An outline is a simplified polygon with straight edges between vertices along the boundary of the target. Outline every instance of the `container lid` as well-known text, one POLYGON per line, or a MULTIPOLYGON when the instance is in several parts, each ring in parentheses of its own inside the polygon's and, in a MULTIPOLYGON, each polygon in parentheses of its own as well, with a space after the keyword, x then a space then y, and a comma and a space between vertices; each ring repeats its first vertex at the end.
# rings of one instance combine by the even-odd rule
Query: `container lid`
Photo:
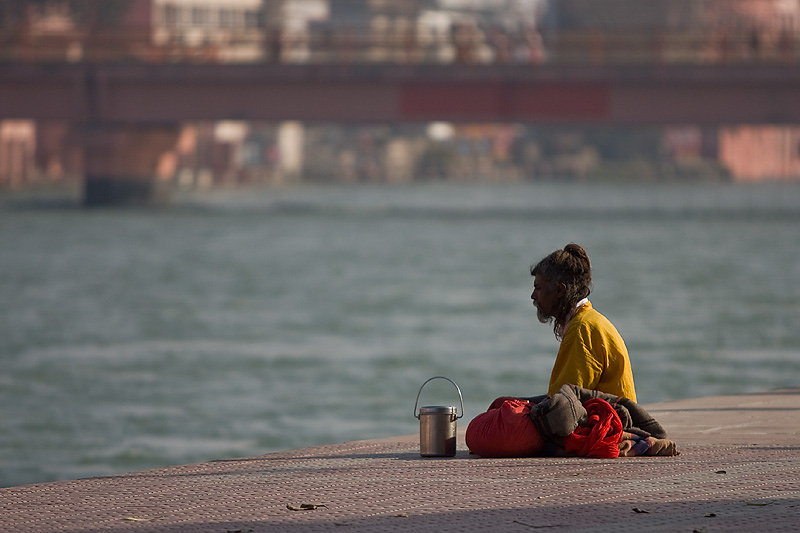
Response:
POLYGON ((458 411, 456 406, 424 406, 419 408, 419 415, 426 414, 454 414, 458 411))

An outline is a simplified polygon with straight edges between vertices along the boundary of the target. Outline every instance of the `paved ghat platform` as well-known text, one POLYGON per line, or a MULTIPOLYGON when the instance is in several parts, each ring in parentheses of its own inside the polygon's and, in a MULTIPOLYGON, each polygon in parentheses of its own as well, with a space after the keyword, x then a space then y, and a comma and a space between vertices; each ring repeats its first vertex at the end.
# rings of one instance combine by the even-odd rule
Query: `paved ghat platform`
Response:
POLYGON ((113 531, 126 532, 172 531, 237 532, 294 531, 533 531, 701 531, 800 531, 800 388, 734 396, 711 397, 645 405, 678 443, 681 454, 675 457, 644 457, 609 459, 553 458, 483 459, 468 454, 463 437, 466 421, 460 421, 459 447, 455 458, 420 458, 418 435, 354 442, 112 476, 0 489, 0 531, 19 532, 113 531))

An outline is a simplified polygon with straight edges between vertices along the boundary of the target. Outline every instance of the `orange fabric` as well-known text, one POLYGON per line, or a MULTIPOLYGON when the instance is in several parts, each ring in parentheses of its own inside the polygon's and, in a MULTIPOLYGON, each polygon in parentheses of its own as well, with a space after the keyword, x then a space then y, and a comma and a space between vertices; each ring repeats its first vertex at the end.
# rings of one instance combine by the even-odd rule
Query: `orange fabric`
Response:
POLYGON ((619 444, 623 435, 623 426, 618 414, 608 402, 598 398, 587 401, 583 404, 588 414, 588 420, 565 438, 564 443, 565 452, 570 455, 599 458, 615 458, 619 456, 619 444))
POLYGON ((514 398, 497 398, 489 410, 475 417, 470 423, 466 431, 466 444, 471 452, 482 457, 522 457, 536 455, 544 449, 544 442, 529 415, 530 406, 527 401, 514 398))

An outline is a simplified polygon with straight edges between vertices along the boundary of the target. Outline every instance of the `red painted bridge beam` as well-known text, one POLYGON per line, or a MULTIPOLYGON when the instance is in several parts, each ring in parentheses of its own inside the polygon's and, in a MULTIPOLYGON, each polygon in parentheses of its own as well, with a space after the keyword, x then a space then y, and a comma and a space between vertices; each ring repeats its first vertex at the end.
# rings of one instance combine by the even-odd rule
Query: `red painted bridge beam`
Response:
POLYGON ((0 65, 0 118, 62 119, 76 121, 127 123, 172 123, 193 120, 299 120, 315 122, 423 122, 432 120, 635 125, 640 124, 687 124, 800 123, 800 70, 788 66, 596 67, 329 65, 159 65, 137 64, 113 65, 4 65, 0 65))
POLYGON ((484 120, 493 121, 542 122, 603 122, 611 119, 611 89, 608 83, 570 83, 548 82, 533 84, 526 84, 502 81, 492 82, 411 82, 402 84, 400 90, 399 113, 404 120, 429 120, 433 118, 456 121, 484 120))

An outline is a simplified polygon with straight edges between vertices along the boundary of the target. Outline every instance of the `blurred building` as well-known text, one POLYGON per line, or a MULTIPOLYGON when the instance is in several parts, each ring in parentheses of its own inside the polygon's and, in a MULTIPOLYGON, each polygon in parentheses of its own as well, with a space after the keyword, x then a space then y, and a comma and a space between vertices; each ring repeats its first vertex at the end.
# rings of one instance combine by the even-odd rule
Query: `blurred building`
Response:
POLYGON ((719 135, 719 160, 730 172, 733 178, 738 181, 757 181, 766 179, 777 180, 791 180, 800 178, 800 127, 774 126, 741 126, 723 128, 719 135))
POLYGON ((152 0, 0 0, 0 33, 4 42, 0 50, 0 59, 28 62, 65 61, 69 62, 90 61, 114 61, 132 57, 142 57, 150 45, 152 17, 152 0))
POLYGON ((181 59, 194 58, 206 61, 233 62, 249 62, 261 59, 263 51, 262 10, 262 0, 152 0, 152 43, 169 59, 181 59))
POLYGON ((24 120, 2 120, 0 124, 0 187, 14 188, 34 179, 37 173, 35 163, 36 141, 35 126, 32 121, 24 120))

